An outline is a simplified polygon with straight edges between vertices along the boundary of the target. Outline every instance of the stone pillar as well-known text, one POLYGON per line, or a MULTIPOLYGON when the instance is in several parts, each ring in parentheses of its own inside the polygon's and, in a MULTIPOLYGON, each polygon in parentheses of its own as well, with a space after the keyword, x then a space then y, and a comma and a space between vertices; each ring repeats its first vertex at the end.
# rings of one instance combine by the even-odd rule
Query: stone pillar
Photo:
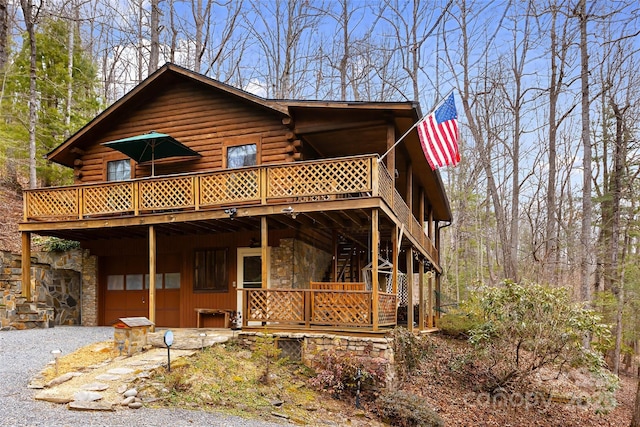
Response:
POLYGON ((98 280, 97 257, 90 254, 89 250, 84 250, 82 253, 81 290, 81 324, 84 326, 98 326, 98 280))

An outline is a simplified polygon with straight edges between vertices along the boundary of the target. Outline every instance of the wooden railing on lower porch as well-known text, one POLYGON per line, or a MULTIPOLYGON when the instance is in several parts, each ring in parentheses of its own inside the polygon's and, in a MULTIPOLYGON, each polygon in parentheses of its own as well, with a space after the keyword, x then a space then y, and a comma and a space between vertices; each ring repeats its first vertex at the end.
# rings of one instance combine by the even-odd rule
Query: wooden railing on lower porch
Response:
MULTIPOLYGON (((374 325, 372 303, 373 293, 368 291, 322 290, 314 289, 243 289, 243 326, 248 326, 250 322, 261 322, 270 328, 321 329, 353 329, 372 330, 374 325)), ((385 293, 379 292, 378 297, 378 326, 382 327, 395 326, 397 318, 396 313, 397 303, 396 294, 385 293)))

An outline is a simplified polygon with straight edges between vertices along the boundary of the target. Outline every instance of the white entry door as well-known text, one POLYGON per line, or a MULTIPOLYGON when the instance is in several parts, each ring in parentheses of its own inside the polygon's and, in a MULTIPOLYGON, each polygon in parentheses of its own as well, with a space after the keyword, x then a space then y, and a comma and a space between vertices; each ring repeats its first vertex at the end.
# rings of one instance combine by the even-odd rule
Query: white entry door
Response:
MULTIPOLYGON (((239 291, 242 289, 254 289, 262 287, 262 248, 238 248, 237 265, 237 279, 238 283, 237 310, 241 313, 243 302, 243 292, 239 291)), ((269 277, 269 271, 267 271, 267 277, 269 277)), ((267 260, 267 265, 269 265, 269 260, 267 260)), ((267 287, 269 287, 269 283, 267 281, 267 287)), ((269 256, 269 250, 266 255, 269 256)))

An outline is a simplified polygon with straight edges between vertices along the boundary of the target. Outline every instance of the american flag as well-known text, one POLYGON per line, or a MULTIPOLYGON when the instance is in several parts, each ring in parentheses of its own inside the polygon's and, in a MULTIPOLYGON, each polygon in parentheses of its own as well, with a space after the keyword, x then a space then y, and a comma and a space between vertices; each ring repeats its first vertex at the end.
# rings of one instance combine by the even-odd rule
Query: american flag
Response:
POLYGON ((461 160, 457 143, 458 135, 457 115, 453 93, 451 93, 440 106, 420 121, 417 126, 418 133, 423 151, 428 162, 433 170, 443 166, 450 165, 454 166, 461 160))

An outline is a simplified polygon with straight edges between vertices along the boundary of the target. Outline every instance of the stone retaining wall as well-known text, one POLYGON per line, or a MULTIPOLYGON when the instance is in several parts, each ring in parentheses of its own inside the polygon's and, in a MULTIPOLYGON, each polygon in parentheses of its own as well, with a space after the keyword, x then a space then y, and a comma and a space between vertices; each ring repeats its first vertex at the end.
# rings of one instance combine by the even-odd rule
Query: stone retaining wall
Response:
POLYGON ((388 362, 387 366, 386 381, 387 386, 391 386, 395 377, 394 366, 395 360, 392 339, 387 337, 369 337, 347 336, 323 333, 291 332, 250 332, 246 331, 240 333, 238 337, 244 345, 253 349, 258 337, 269 335, 278 339, 299 340, 301 344, 301 361, 307 366, 315 368, 314 358, 330 350, 338 352, 351 353, 366 359, 382 358, 388 362))
POLYGON ((87 325, 92 326, 97 324, 97 295, 96 260, 87 251, 74 250, 61 253, 55 252, 34 252, 31 262, 31 273, 32 301, 26 302, 22 296, 21 256, 10 252, 0 251, 0 328, 13 328, 20 329, 34 327, 49 327, 55 325, 87 325))

